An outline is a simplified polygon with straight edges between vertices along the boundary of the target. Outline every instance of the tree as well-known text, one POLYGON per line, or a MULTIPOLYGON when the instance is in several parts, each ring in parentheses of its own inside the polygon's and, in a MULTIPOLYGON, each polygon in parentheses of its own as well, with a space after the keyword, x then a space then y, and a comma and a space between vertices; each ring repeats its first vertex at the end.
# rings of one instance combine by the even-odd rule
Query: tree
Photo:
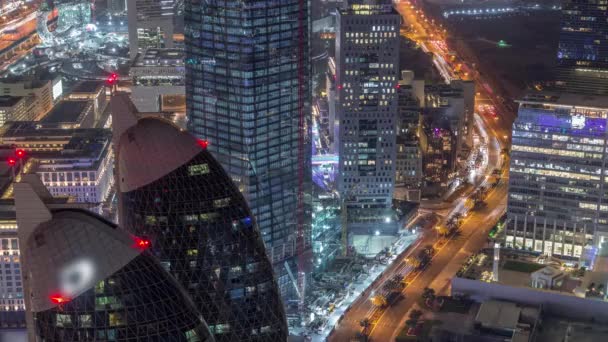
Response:
POLYGON ((414 257, 410 257, 406 258, 405 262, 409 265, 414 268, 417 268, 421 266, 421 263, 419 259, 414 257))
POLYGON ((438 234, 444 236, 449 234, 450 230, 449 228, 444 225, 439 225, 437 228, 438 234))
POLYGON ((360 321, 360 326, 362 327, 362 331, 363 335, 367 335, 368 334, 368 330, 371 325, 371 321, 367 318, 364 318, 364 319, 360 321))
POLYGON ((386 281, 383 287, 384 289, 388 291, 392 291, 399 288, 400 286, 400 282, 399 282, 394 279, 390 279, 386 281))
POLYGON ((427 299, 431 299, 432 301, 435 297, 435 290, 431 288, 427 287, 423 290, 422 298, 427 299))
POLYGON ((410 311, 409 316, 410 319, 418 320, 423 314, 424 313, 420 310, 417 310, 415 309, 410 311))
POLYGON ((384 307, 388 305, 388 303, 386 297, 380 294, 378 294, 373 297, 372 298, 372 304, 377 307, 384 307))
POLYGON ((408 328, 413 329, 417 326, 418 322, 417 320, 409 319, 408 319, 405 323, 408 328))

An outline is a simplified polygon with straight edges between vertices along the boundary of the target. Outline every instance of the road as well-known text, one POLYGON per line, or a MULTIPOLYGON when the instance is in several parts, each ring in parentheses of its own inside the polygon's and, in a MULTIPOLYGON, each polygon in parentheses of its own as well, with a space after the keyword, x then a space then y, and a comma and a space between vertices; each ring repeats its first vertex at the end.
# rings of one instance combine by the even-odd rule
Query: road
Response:
MULTIPOLYGON (((405 298, 383 311, 373 322, 369 335, 372 341, 393 341, 403 327, 409 310, 419 301, 424 287, 431 287, 441 294, 447 294, 451 280, 470 255, 478 251, 486 245, 489 231, 506 210, 508 181, 505 177, 489 194, 486 200, 486 206, 471 213, 462 224, 460 234, 442 247, 434 257, 431 264, 412 281, 404 291, 405 298)), ((465 75, 475 82, 477 91, 476 104, 492 104, 499 114, 496 118, 484 115, 476 119, 484 132, 491 137, 488 147, 491 160, 485 174, 491 173, 494 167, 500 165, 502 157, 501 151, 504 146, 509 146, 511 126, 515 115, 504 106, 499 95, 492 91, 487 80, 472 68, 477 61, 469 62, 465 55, 465 70, 472 70, 465 75)), ((450 65, 445 62, 449 57, 441 47, 445 45, 447 32, 440 25, 425 17, 421 11, 414 8, 407 2, 399 2, 395 6, 402 16, 405 26, 402 30, 403 34, 419 43, 427 51, 442 61, 442 67, 435 64, 440 70, 450 65)), ((389 266, 381 278, 359 300, 355 301, 328 339, 330 341, 350 341, 361 330, 359 322, 374 312, 370 298, 373 290, 378 290, 384 282, 405 267, 402 257, 389 266)), ((434 243, 436 238, 434 232, 424 232, 420 239, 408 253, 413 253, 416 249, 434 243)), ((448 206, 450 212, 458 211, 466 199, 467 193, 448 206)), ((453 70, 443 70, 441 74, 449 80, 458 74, 453 70)))

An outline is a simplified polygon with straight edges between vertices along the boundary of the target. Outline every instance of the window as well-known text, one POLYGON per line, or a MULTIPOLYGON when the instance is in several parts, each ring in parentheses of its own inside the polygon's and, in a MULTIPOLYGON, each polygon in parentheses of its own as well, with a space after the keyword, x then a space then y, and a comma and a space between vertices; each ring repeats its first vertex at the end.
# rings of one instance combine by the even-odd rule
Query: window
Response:
POLYGON ((204 164, 189 165, 188 170, 190 176, 195 176, 208 174, 210 171, 208 164, 204 164))
POLYGON ((57 314, 56 317, 56 326, 59 327, 64 327, 71 326, 71 317, 68 315, 61 314, 57 314))

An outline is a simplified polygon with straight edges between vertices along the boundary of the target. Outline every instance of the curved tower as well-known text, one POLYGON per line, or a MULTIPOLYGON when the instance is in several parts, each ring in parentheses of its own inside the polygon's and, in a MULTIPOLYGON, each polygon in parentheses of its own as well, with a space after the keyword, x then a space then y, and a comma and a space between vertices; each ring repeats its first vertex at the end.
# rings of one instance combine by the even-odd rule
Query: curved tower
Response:
POLYGON ((14 188, 21 243, 30 341, 60 342, 101 340, 106 341, 173 341, 177 342, 214 341, 205 323, 184 290, 178 284, 146 250, 150 241, 130 236, 110 222, 86 210, 73 208, 49 209, 41 200, 28 183, 17 183, 14 188))
POLYGON ((218 341, 287 341, 287 329, 282 305, 270 262, 266 254, 260 234, 244 198, 219 164, 206 149, 207 142, 199 140, 165 120, 151 117, 135 120, 132 106, 126 97, 120 95, 111 99, 117 150, 117 168, 121 207, 121 219, 125 227, 132 227, 135 234, 150 240, 153 252, 160 260, 164 268, 174 275, 189 293, 218 341))

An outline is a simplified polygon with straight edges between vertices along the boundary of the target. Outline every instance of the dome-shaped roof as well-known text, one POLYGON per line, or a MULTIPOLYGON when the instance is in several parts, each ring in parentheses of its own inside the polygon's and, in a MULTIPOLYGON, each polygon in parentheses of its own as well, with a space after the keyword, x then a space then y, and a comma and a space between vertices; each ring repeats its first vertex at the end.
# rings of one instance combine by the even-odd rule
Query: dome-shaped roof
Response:
POLYGON ((49 298, 57 294, 71 298, 75 298, 101 280, 106 278, 123 267, 140 254, 141 250, 133 247, 134 243, 127 234, 115 228, 113 224, 84 210, 74 209, 67 209, 54 212, 52 220, 41 223, 27 241, 24 251, 25 257, 29 266, 28 270, 32 277, 30 284, 32 312, 38 312, 46 310, 56 306, 49 298))
POLYGON ((186 163, 203 150, 196 138, 186 131, 180 129, 168 121, 157 117, 147 117, 138 120, 137 124, 126 130, 119 139, 117 151, 119 181, 120 191, 125 192, 133 190, 148 184, 162 177, 186 163))

